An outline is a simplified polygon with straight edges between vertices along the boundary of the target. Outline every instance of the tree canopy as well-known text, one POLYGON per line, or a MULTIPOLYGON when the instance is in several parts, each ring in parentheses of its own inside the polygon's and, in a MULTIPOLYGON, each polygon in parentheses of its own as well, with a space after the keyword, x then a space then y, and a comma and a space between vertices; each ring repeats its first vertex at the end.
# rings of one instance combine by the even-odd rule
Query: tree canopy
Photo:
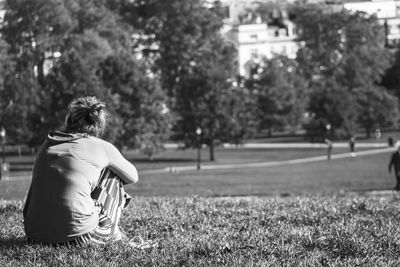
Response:
POLYGON ((338 12, 327 12, 323 5, 296 6, 296 24, 299 29, 299 41, 301 45, 298 51, 297 60, 310 84, 313 96, 310 100, 309 112, 315 116, 307 127, 311 131, 311 126, 322 127, 318 121, 334 121, 333 128, 338 137, 345 137, 353 134, 358 125, 365 128, 368 137, 372 127, 394 126, 398 116, 398 107, 394 97, 387 92, 385 88, 378 86, 386 70, 390 64, 390 54, 384 46, 385 42, 384 29, 375 16, 370 16, 360 12, 351 13, 345 10, 338 12), (333 105, 326 104, 320 105, 314 103, 313 97, 318 97, 319 101, 336 103, 333 105), (365 118, 365 108, 374 110, 374 114, 365 118), (373 108, 380 105, 390 106, 393 110, 373 108), (339 113, 334 110, 337 106, 342 106, 339 113), (331 92, 336 92, 344 97, 339 98, 331 92), (326 81, 332 90, 326 91, 326 81), (378 120, 383 117, 388 119, 378 120), (366 95, 370 95, 366 101, 366 95), (331 111, 327 110, 331 105, 331 111), (344 104, 349 101, 348 106, 344 104))
POLYGON ((399 81, 396 75, 399 71, 400 54, 390 54, 385 47, 385 30, 377 18, 360 12, 352 13, 345 10, 333 11, 322 4, 258 3, 249 13, 259 14, 264 22, 282 26, 283 19, 292 18, 297 26, 299 47, 296 59, 279 56, 262 60, 248 79, 237 75, 237 48, 222 35, 221 28, 224 23, 224 10, 220 1, 186 0, 157 1, 101 0, 7 0, 5 19, 1 29, 0 48, 0 126, 4 126, 9 134, 9 142, 38 145, 48 131, 62 127, 67 105, 75 96, 94 95, 104 99, 114 116, 106 138, 122 147, 139 148, 151 158, 168 141, 183 142, 187 147, 205 144, 210 148, 210 159, 214 159, 214 147, 224 141, 238 144, 262 130, 286 130, 294 132, 303 124, 309 134, 319 138, 326 134, 326 124, 331 125, 335 137, 347 137, 360 128, 365 129, 367 136, 376 127, 396 127, 398 120, 399 81), (195 133, 201 128, 201 136, 195 133))
POLYGON ((5 75, 1 96, 8 101, 2 111, 7 111, 7 107, 18 101, 18 110, 13 109, 26 123, 24 127, 15 124, 11 113, 2 113, 2 124, 7 126, 9 132, 21 133, 12 135, 12 142, 22 142, 34 145, 40 143, 47 131, 62 127, 67 105, 73 98, 86 95, 95 95, 106 101, 110 110, 118 115, 111 125, 107 138, 122 146, 127 145, 149 151, 149 147, 159 147, 158 143, 164 140, 169 131, 169 127, 160 127, 168 124, 169 118, 160 108, 164 103, 165 95, 160 88, 158 77, 146 76, 147 68, 132 53, 131 37, 133 30, 123 22, 119 15, 108 8, 106 1, 80 1, 46 0, 34 1, 20 0, 6 2, 6 13, 2 36, 8 47, 6 54, 12 68, 8 68, 9 74, 5 75), (162 139, 145 136, 157 136, 162 132, 162 139), (156 121, 155 127, 149 127, 151 121, 156 121))

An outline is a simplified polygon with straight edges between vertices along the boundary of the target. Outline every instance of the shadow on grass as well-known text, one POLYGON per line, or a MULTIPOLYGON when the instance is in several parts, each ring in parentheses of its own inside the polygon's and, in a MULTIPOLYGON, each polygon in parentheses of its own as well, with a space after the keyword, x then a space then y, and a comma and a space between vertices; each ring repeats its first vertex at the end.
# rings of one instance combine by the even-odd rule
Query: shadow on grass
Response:
POLYGON ((23 246, 28 244, 28 243, 25 238, 1 238, 0 236, 0 249, 5 248, 7 249, 8 248, 19 246, 23 246))
POLYGON ((377 189, 370 188, 372 189, 357 189, 351 190, 357 193, 366 194, 384 194, 388 193, 392 194, 396 194, 400 196, 400 191, 395 189, 394 187, 389 187, 385 188, 381 188, 377 189))

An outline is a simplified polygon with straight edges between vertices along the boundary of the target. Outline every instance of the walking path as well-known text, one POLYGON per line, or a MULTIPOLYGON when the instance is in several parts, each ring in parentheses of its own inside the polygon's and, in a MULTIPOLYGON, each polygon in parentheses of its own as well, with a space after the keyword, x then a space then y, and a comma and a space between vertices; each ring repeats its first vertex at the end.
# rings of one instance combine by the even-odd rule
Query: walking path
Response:
MULTIPOLYGON (((326 148, 327 145, 324 143, 247 143, 239 145, 227 144, 223 144, 223 147, 228 149, 231 148, 256 148, 254 149, 261 148, 326 148)), ((361 148, 387 148, 389 144, 385 143, 375 143, 359 142, 361 143, 356 143, 356 147, 361 148)), ((348 148, 350 143, 345 142, 333 142, 333 148, 348 148)))
MULTIPOLYGON (((288 160, 278 161, 274 161, 255 163, 230 164, 212 165, 202 165, 200 170, 216 170, 231 169, 254 168, 267 167, 287 165, 291 164, 310 163, 308 162, 326 161, 328 156, 324 155, 325 156, 320 156, 288 160)), ((176 172, 193 171, 197 170, 197 166, 190 165, 192 166, 186 166, 168 167, 163 169, 142 171, 141 174, 149 174, 171 172, 176 172)), ((389 147, 385 146, 385 148, 360 151, 356 153, 356 156, 363 156, 384 153, 392 152, 396 149, 393 147, 389 147)), ((331 156, 331 160, 337 159, 348 158, 352 157, 351 153, 343 153, 339 154, 334 154, 331 156)))

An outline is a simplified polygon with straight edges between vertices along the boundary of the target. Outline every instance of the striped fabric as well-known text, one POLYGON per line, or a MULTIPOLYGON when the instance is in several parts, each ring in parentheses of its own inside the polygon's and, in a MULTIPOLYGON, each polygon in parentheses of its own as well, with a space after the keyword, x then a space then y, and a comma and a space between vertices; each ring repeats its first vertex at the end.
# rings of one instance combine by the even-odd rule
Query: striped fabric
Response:
POLYGON ((97 203, 101 208, 100 214, 105 214, 112 222, 114 217, 118 217, 118 213, 120 213, 122 209, 127 206, 131 198, 128 194, 125 193, 121 179, 114 173, 110 169, 106 168, 102 171, 98 184, 91 194, 91 196, 97 203))
POLYGON ((102 244, 105 243, 111 239, 115 238, 116 231, 119 231, 118 226, 118 222, 122 212, 122 209, 127 206, 131 199, 131 198, 124 190, 122 180, 114 173, 110 169, 106 168, 102 171, 97 187, 92 192, 91 196, 95 201, 96 205, 100 207, 99 223, 96 229, 88 234, 90 240, 85 242, 91 241, 102 244))
POLYGON ((122 182, 120 178, 108 168, 105 168, 101 174, 98 184, 91 194, 91 196, 100 210, 99 215, 99 222, 97 227, 91 232, 78 238, 84 242, 85 244, 91 241, 99 244, 103 244, 115 238, 116 231, 119 231, 118 226, 118 222, 122 212, 122 209, 127 206, 131 198, 124 190, 122 182))

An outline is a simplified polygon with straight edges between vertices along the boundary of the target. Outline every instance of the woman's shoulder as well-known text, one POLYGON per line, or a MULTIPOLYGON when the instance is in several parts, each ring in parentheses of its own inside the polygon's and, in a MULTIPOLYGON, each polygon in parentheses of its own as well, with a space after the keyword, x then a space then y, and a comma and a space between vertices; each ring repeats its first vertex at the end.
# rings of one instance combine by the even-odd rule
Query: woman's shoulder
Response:
POLYGON ((98 137, 92 136, 87 136, 87 139, 88 141, 94 143, 92 144, 97 144, 102 146, 106 149, 108 150, 112 149, 113 150, 117 148, 110 142, 106 140, 102 139, 98 137))
POLYGON ((89 135, 85 138, 90 142, 103 144, 110 145, 111 145, 111 143, 105 140, 98 137, 93 136, 89 135))

